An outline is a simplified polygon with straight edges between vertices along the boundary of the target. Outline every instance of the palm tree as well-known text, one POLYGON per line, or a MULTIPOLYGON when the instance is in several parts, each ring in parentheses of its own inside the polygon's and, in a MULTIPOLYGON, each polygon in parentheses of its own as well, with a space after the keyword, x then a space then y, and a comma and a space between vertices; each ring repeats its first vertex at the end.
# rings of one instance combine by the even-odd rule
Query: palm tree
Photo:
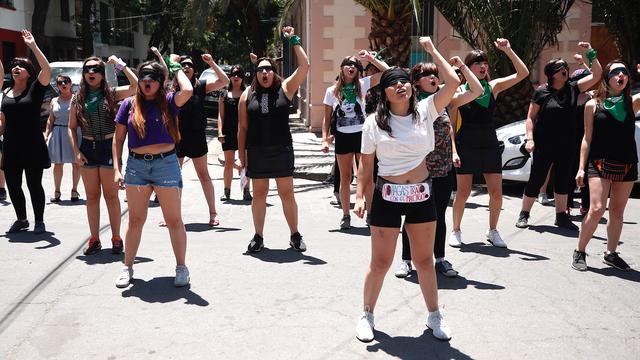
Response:
MULTIPOLYGON (((494 75, 503 76, 513 72, 510 61, 494 47, 493 42, 496 38, 503 37, 508 38, 514 50, 528 67, 532 67, 545 47, 557 45, 557 36, 562 30, 565 17, 576 0, 434 0, 435 6, 463 39, 473 47, 487 50, 494 75)), ((526 80, 500 95, 496 117, 498 125, 525 118, 532 89, 530 81, 526 80)))

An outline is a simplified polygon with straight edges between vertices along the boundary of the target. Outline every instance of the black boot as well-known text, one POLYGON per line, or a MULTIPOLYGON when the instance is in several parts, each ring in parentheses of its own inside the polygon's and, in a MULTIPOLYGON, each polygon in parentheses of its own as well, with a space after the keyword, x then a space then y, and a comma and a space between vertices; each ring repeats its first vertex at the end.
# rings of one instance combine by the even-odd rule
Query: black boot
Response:
POLYGON ((222 201, 228 201, 230 198, 230 188, 224 188, 224 195, 219 199, 222 201))
POLYGON ((572 222, 569 218, 568 214, 564 212, 558 212, 560 213, 556 213, 556 217, 555 224, 559 227, 564 228, 569 230, 578 231, 579 227, 572 222))

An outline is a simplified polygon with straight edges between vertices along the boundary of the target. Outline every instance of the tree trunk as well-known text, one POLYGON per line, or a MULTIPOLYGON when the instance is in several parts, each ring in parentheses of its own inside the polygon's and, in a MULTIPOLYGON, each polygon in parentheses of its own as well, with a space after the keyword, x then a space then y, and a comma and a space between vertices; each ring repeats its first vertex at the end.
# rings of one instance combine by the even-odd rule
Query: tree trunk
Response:
POLYGON ((93 44, 94 41, 93 36, 93 27, 91 23, 91 18, 93 11, 94 0, 82 0, 82 7, 80 10, 81 43, 82 47, 81 58, 87 58, 94 55, 94 51, 93 44))
POLYGON ((45 26, 50 0, 41 0, 37 1, 34 1, 34 11, 32 15, 32 29, 31 31, 34 38, 45 55, 49 58, 51 54, 49 52, 49 43, 48 39, 45 34, 45 26))
POLYGON ((403 67, 408 66, 411 46, 411 27, 406 25, 412 22, 412 13, 407 13, 392 21, 384 17, 372 13, 371 30, 369 36, 370 46, 372 50, 377 51, 384 49, 382 56, 386 59, 388 64, 403 67))

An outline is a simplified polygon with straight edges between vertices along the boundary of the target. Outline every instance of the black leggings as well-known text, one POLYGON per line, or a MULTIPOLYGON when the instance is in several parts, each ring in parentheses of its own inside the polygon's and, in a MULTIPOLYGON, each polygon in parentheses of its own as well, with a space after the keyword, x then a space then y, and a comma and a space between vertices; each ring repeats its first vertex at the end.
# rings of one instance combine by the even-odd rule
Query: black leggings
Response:
MULTIPOLYGON (((434 254, 436 258, 445 258, 445 252, 446 224, 445 216, 446 210, 450 199, 452 188, 451 176, 449 175, 442 177, 432 178, 432 196, 435 202, 436 212, 437 217, 436 226, 434 248, 434 254)), ((411 251, 408 233, 403 224, 402 233, 402 259, 410 261, 411 259, 411 251)))
POLYGON ((11 201, 18 220, 27 220, 26 207, 26 202, 24 193, 22 189, 22 174, 25 173, 27 184, 29 191, 34 212, 35 221, 39 222, 43 221, 43 216, 45 204, 45 193, 42 184, 43 168, 9 168, 4 170, 7 186, 11 201))
POLYGON ((553 153, 541 152, 534 150, 529 180, 525 188, 525 196, 534 198, 538 196, 540 188, 544 183, 549 170, 552 165, 554 170, 553 183, 554 193, 564 195, 568 194, 569 186, 571 175, 571 170, 573 162, 573 156, 572 151, 556 151, 553 153))

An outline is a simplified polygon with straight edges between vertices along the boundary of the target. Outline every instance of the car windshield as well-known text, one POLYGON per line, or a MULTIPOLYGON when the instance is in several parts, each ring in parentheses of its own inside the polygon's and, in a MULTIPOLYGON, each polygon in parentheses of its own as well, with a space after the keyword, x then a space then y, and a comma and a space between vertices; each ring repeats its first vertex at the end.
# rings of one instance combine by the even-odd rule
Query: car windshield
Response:
POLYGON ((70 77, 73 84, 79 84, 81 80, 82 74, 82 67, 51 67, 51 78, 54 82, 58 75, 65 75, 70 77))

